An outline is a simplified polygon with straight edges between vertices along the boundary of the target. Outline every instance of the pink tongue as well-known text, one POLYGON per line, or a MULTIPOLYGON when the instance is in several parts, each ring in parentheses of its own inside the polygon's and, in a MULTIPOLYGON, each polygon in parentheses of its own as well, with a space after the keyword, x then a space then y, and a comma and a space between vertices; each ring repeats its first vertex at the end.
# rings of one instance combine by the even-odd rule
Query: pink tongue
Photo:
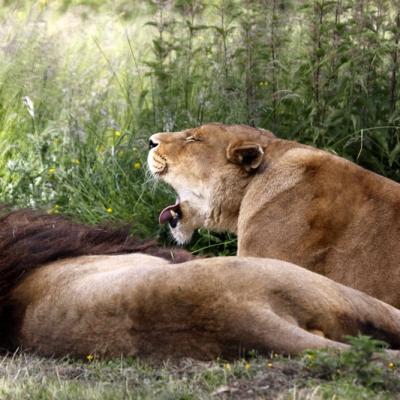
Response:
POLYGON ((177 200, 176 204, 168 206, 162 210, 159 216, 159 223, 161 224, 165 224, 172 220, 176 217, 176 214, 179 214, 179 203, 177 200), (173 212, 177 213, 174 215, 173 216, 174 213, 173 212), (172 210, 172 214, 171 212, 172 210))

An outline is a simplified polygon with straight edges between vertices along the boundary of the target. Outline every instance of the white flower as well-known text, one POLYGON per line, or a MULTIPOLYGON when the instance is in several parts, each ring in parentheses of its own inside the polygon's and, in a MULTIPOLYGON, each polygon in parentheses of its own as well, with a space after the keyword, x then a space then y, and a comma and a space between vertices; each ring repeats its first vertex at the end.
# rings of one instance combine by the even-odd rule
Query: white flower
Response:
POLYGON ((29 113, 32 118, 36 117, 35 116, 34 107, 34 105, 32 101, 29 96, 25 96, 24 98, 23 96, 23 104, 26 106, 29 113))

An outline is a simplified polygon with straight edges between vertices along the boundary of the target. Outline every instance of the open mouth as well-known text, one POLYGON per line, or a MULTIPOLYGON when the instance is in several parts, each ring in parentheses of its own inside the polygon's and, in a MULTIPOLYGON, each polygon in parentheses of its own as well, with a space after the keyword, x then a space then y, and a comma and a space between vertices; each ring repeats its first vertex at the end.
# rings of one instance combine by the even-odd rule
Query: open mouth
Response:
POLYGON ((167 207, 162 210, 159 216, 159 222, 160 224, 164 224, 168 223, 172 228, 176 227, 178 222, 182 216, 179 199, 177 199, 175 204, 167 207))

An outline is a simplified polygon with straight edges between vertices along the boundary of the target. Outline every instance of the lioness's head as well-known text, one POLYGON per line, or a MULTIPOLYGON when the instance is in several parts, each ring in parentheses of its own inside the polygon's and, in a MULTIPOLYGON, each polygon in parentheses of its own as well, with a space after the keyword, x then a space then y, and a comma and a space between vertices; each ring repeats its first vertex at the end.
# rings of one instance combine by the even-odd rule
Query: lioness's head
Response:
POLYGON ((150 139, 150 151, 148 157, 148 165, 153 176, 170 184, 177 192, 178 198, 175 204, 167 207, 162 211, 159 218, 161 223, 169 223, 174 238, 180 243, 184 243, 190 240, 194 230, 200 227, 204 227, 214 230, 224 230, 237 231, 237 220, 241 201, 246 187, 252 176, 265 167, 264 151, 274 136, 271 132, 240 125, 208 124, 195 128, 173 133, 168 132, 153 134, 150 139))

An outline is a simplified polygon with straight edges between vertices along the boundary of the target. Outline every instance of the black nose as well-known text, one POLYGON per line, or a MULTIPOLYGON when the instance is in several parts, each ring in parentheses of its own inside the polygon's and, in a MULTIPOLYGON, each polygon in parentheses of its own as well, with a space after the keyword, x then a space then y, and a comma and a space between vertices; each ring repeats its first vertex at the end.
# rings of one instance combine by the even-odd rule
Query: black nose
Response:
POLYGON ((158 143, 153 142, 150 138, 149 143, 149 149, 151 149, 158 146, 158 143))

